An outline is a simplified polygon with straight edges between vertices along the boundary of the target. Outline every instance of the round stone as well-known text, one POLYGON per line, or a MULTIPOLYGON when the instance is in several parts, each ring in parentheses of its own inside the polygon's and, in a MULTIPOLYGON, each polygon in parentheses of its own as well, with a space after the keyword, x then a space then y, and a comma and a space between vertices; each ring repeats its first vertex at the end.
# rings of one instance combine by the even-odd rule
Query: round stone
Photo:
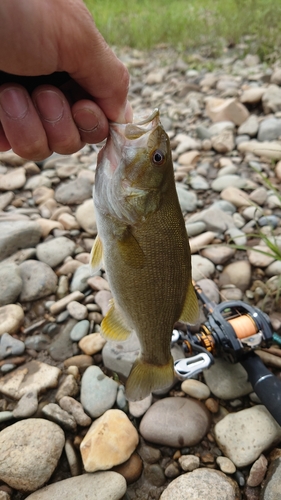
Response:
POLYGON ((85 201, 78 207, 75 215, 77 220, 80 225, 87 233, 91 235, 95 235, 97 231, 96 220, 95 216, 93 199, 92 198, 85 201))
POLYGON ((53 268, 60 264, 67 257, 71 255, 74 251, 75 247, 75 243, 68 238, 61 236, 53 239, 49 241, 41 243, 37 246, 36 253, 38 260, 44 262, 53 268))
POLYGON ((20 275, 19 268, 16 264, 10 264, 0 265, 0 306, 2 306, 16 302, 17 299, 21 291, 22 287, 22 280, 20 275))
POLYGON ((84 320, 88 315, 88 311, 86 306, 82 304, 77 301, 72 301, 67 305, 67 309, 71 317, 79 321, 82 320, 84 320))
POLYGON ((17 333, 22 323, 24 318, 24 314, 23 310, 20 305, 14 304, 11 304, 0 307, 0 335, 6 332, 12 334, 17 333))
POLYGON ((19 267, 21 278, 23 283, 21 292, 20 297, 20 301, 24 302, 36 300, 44 297, 53 293, 55 293, 57 285, 58 280, 57 276, 51 268, 50 266, 43 262, 38 261, 30 259, 22 263, 19 267))
POLYGON ((92 418, 96 418, 103 414, 105 411, 110 409, 114 405, 116 398, 118 386, 117 382, 106 376, 98 366, 89 366, 83 375, 81 383, 81 402, 85 410, 92 418))
POLYGON ((75 325, 71 331, 70 336, 71 340, 74 342, 78 342, 84 337, 88 334, 90 323, 88 320, 84 320, 80 321, 75 325))
POLYGON ((201 500, 205 499, 212 500, 218 500, 222 499, 233 500, 237 500, 240 496, 239 489, 237 483, 223 474, 222 472, 206 468, 201 468, 182 475, 171 482, 161 496, 159 500, 182 500, 186 499, 201 500))
POLYGON ((106 472, 98 472, 94 474, 84 474, 53 483, 33 493, 26 498, 26 500, 60 500, 64 499, 71 500, 77 500, 78 491, 80 499, 105 500, 121 500, 126 492, 126 482, 123 476, 113 471, 106 472))
POLYGON ((0 434, 0 452, 1 456, 0 469, 0 479, 13 488, 23 491, 34 491, 48 481, 57 465, 64 446, 65 439, 63 431, 58 425, 43 419, 26 419, 18 422, 4 429, 0 434))
POLYGON ((210 391, 209 387, 205 384, 197 380, 192 379, 188 379, 184 381, 183 381, 181 385, 181 390, 190 396, 196 399, 207 399, 210 395, 210 391))
POLYGON ((152 405, 145 414, 140 425, 140 433, 145 439, 151 442, 163 445, 175 447, 193 446, 200 442, 209 430, 210 424, 210 416, 208 411, 204 405, 197 401, 190 399, 175 397, 170 397, 161 400, 152 405))

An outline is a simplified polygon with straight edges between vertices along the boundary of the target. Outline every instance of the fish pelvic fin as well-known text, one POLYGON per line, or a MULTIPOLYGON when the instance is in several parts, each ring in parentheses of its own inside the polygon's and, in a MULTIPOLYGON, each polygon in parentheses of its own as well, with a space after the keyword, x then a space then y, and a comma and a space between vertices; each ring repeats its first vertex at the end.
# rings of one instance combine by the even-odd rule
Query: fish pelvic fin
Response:
POLYGON ((103 258, 103 250, 102 243, 98 235, 96 236, 91 252, 90 259, 90 263, 92 270, 93 273, 98 271, 102 266, 103 258))
POLYGON ((193 285, 191 279, 189 282, 186 296, 182 312, 180 317, 179 320, 187 323, 194 324, 197 322, 199 314, 199 310, 198 301, 193 285))
POLYGON ((108 340, 119 341, 123 341, 128 338, 132 331, 127 325, 125 320, 122 314, 116 307, 113 299, 111 299, 110 304, 110 308, 103 320, 101 324, 101 333, 104 338, 108 340))
POLYGON ((125 389, 126 398, 130 401, 138 401, 143 399, 148 396, 152 392, 158 390, 167 388, 172 385, 174 378, 174 362, 172 356, 171 356, 167 364, 163 365, 156 365, 145 362, 142 358, 138 358, 134 363, 126 383, 125 389))
POLYGON ((134 268, 143 268, 145 261, 145 256, 143 251, 134 235, 132 233, 128 226, 126 230, 122 236, 122 238, 117 241, 117 245, 121 256, 124 261, 129 267, 134 268))

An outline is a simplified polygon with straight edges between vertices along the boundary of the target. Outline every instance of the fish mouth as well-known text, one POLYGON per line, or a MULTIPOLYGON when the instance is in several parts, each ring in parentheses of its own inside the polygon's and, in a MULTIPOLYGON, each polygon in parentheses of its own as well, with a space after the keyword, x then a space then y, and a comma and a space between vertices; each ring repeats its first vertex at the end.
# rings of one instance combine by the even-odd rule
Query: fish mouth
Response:
POLYGON ((132 140, 139 139, 140 137, 153 130, 160 124, 160 113, 157 107, 150 115, 141 120, 134 123, 121 124, 114 122, 110 122, 111 133, 115 131, 118 133, 117 131, 123 135, 125 139, 132 140))

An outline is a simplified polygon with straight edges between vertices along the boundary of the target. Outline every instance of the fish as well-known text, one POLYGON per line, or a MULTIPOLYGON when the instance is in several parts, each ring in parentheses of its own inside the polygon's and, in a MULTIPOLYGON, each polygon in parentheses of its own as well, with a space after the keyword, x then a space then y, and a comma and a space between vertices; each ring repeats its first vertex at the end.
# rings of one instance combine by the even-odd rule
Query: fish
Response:
POLYGON ((159 110, 155 109, 150 116, 140 122, 123 124, 111 123, 107 142, 98 155, 95 182, 94 200, 97 226, 97 235, 92 249, 90 261, 94 272, 104 267, 113 297, 109 310, 101 324, 101 333, 105 339, 118 342, 126 340, 133 330, 137 334, 141 347, 139 356, 133 365, 125 386, 126 397, 130 401, 140 401, 152 392, 170 387, 174 380, 174 365, 170 350, 173 325, 178 320, 194 324, 198 316, 198 302, 191 279, 191 257, 188 237, 175 186, 173 165, 169 138, 161 123, 159 110))

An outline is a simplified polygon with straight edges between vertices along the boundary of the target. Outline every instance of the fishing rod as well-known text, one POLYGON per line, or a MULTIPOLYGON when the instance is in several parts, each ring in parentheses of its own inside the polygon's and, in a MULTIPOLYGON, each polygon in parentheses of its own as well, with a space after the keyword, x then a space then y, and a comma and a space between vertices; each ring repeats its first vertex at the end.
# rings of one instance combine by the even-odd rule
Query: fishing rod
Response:
POLYGON ((279 424, 281 426, 281 380, 265 367, 259 356, 255 353, 255 349, 263 347, 269 347, 273 341, 280 342, 280 337, 273 330, 268 315, 259 309, 241 301, 226 301, 217 305, 208 299, 198 284, 193 283, 197 295, 203 305, 203 310, 206 320, 200 327, 199 334, 184 333, 178 330, 173 330, 172 343, 182 340, 188 352, 192 356, 175 361, 174 366, 175 372, 180 381, 190 378, 211 366, 215 361, 215 357, 221 356, 228 361, 232 363, 240 362, 247 372, 249 381, 260 400, 279 424))

